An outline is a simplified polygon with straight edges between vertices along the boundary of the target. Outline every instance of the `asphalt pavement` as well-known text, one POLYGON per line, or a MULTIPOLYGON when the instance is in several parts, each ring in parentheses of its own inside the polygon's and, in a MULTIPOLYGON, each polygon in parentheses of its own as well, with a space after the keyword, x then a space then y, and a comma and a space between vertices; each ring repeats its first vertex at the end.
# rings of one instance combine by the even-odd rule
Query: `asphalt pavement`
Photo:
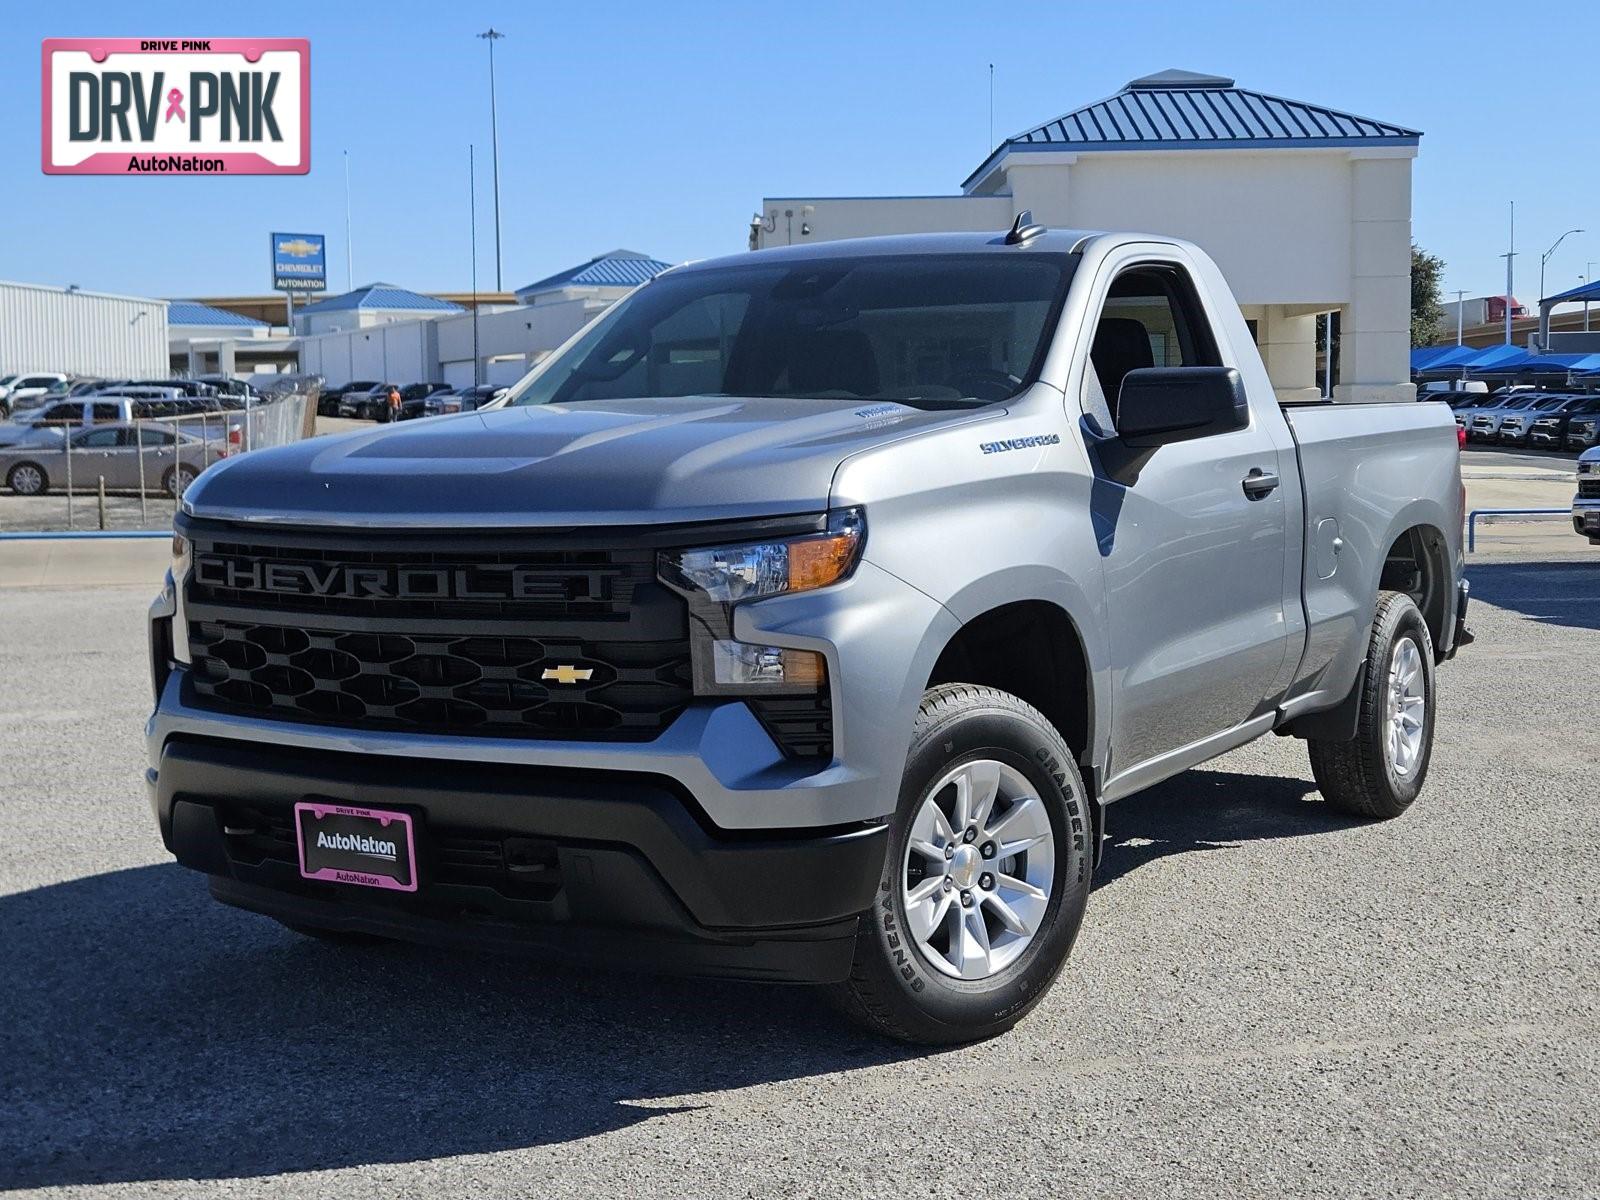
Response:
POLYGON ((395 947, 336 949, 210 902, 203 881, 167 862, 143 797, 141 725, 150 701, 144 654, 144 587, 0 589, 0 1190, 62 1189, 74 1195, 565 1196, 1580 1196, 1600 1193, 1600 703, 1600 555, 1574 539, 1557 561, 1484 560, 1473 564, 1475 644, 1441 670, 1440 727, 1430 779, 1417 808, 1396 823, 1366 824, 1329 812, 1318 799, 1300 742, 1268 738, 1112 808, 1111 839, 1072 962, 1037 1012, 1009 1035, 972 1047, 930 1053, 883 1042, 842 1022, 811 991, 636 977, 395 947))

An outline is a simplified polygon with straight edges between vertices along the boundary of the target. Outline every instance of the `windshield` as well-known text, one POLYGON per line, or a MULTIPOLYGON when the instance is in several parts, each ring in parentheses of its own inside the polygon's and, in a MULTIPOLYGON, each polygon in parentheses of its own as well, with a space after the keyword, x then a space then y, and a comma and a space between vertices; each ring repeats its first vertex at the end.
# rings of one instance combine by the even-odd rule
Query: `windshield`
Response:
POLYGON ((925 408, 1004 401, 1035 380, 1070 277, 1071 261, 1066 255, 962 254, 839 258, 671 272, 641 288, 606 314, 589 332, 514 391, 509 403, 523 405, 657 397, 724 395, 897 401, 925 408))

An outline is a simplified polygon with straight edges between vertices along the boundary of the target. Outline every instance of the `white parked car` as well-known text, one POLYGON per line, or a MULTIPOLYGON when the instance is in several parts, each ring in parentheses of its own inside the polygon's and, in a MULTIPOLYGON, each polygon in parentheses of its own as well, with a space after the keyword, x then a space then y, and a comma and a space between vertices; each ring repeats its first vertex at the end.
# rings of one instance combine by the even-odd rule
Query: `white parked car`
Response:
POLYGON ((28 407, 39 402, 52 391, 66 392, 69 384, 68 376, 56 373, 33 373, 7 377, 12 381, 2 386, 4 391, 0 393, 0 408, 6 416, 14 413, 21 407, 28 407))

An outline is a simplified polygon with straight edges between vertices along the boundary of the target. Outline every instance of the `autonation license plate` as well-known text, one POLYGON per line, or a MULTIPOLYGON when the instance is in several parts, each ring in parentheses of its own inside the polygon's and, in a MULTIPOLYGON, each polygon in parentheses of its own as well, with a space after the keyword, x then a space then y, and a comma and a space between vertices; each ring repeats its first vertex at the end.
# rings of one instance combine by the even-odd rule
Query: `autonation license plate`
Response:
POLYGON ((1584 514, 1585 529, 1593 531, 1600 532, 1600 511, 1591 511, 1584 514))
POLYGON ((294 806, 301 876, 310 879, 409 892, 417 890, 415 842, 412 816, 406 813, 342 805, 331 802, 303 801, 294 806))

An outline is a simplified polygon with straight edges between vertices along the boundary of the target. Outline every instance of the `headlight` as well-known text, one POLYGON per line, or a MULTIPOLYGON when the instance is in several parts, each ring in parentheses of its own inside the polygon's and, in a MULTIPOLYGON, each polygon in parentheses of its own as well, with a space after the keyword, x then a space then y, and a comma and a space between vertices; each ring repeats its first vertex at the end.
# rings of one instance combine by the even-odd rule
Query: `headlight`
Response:
POLYGON ((738 602, 825 587, 848 578, 859 560, 865 536, 865 519, 859 508, 831 512, 823 532, 767 542, 720 547, 698 548, 660 554, 658 565, 661 581, 689 598, 694 686, 697 695, 793 695, 817 693, 827 686, 826 659, 817 651, 739 642, 732 637, 732 610, 738 602))
POLYGON ((664 579, 681 589, 697 591, 713 602, 727 604, 788 592, 812 590, 846 579, 856 565, 865 534, 865 521, 860 509, 845 509, 830 514, 825 532, 792 539, 729 547, 692 549, 661 556, 660 565, 664 579))
POLYGON ((171 551, 172 559, 171 568, 174 581, 177 586, 181 588, 184 576, 189 568, 191 557, 191 546, 186 537, 178 532, 174 531, 171 542, 171 551))

